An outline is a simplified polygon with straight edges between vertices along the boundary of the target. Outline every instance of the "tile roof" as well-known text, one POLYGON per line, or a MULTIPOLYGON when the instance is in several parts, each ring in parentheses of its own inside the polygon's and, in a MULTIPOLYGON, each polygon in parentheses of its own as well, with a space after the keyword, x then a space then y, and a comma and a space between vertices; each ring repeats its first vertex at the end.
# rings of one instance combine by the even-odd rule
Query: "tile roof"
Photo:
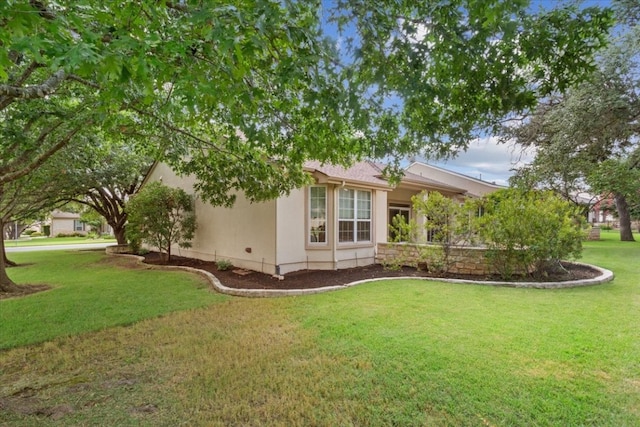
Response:
POLYGON ((340 166, 327 164, 323 164, 317 161, 308 161, 304 163, 306 169, 324 174, 331 179, 363 183, 373 184, 377 186, 384 186, 389 187, 388 182, 381 177, 381 171, 370 162, 365 161, 354 163, 351 167, 347 168, 340 166))

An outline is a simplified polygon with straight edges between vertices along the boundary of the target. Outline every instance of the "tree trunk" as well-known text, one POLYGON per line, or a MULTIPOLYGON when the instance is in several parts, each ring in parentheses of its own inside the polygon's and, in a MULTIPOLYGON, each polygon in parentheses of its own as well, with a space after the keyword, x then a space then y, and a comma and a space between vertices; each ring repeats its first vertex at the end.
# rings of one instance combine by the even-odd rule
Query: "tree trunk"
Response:
POLYGON ((631 218, 628 204, 623 194, 616 193, 614 196, 615 198, 615 202, 618 213, 619 222, 620 230, 620 241, 635 241, 632 232, 631 222, 631 218))
POLYGON ((123 226, 119 226, 115 224, 110 224, 118 245, 123 245, 127 244, 127 242, 125 234, 125 227, 123 226))
MULTIPOLYGON (((9 293, 18 292, 19 288, 8 276, 6 270, 5 258, 6 258, 4 242, 4 238, 0 238, 0 251, 2 252, 2 256, 0 256, 0 292, 4 292, 9 293)), ((0 220, 0 229, 3 229, 4 224, 0 220)))
POLYGON ((8 259, 6 255, 6 250, 3 254, 4 262, 6 267, 16 267, 18 264, 8 259))

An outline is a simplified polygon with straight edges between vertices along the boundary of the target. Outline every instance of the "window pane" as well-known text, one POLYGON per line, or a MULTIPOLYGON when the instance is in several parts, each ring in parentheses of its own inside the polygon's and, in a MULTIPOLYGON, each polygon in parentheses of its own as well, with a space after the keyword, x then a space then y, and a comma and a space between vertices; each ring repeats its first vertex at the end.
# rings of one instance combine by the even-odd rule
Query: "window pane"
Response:
POLYGON ((357 201, 357 219, 371 219, 371 193, 363 191, 358 191, 357 196, 358 200, 357 201))
POLYGON ((371 239, 371 225, 370 221, 358 221, 357 226, 357 241, 370 241, 371 239))
POLYGON ((339 189, 339 219, 354 219, 354 190, 344 189, 339 189))
POLYGON ((326 243, 326 187, 310 187, 309 216, 309 241, 315 243, 326 243))
POLYGON ((354 225, 353 221, 339 221, 339 227, 338 232, 339 238, 339 242, 353 242, 354 238, 354 225))

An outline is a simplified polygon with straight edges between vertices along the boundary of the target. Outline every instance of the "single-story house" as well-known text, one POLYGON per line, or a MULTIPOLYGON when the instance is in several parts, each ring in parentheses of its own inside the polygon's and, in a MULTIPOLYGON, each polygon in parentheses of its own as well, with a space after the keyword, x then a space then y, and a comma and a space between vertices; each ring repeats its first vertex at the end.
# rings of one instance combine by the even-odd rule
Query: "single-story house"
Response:
POLYGON ((54 237, 64 233, 64 235, 79 234, 86 235, 88 232, 93 231, 102 234, 113 234, 112 228, 107 223, 100 227, 94 228, 81 220, 81 215, 78 213, 62 211, 57 209, 49 214, 48 224, 50 227, 50 236, 54 237))
POLYGON ((71 234, 75 233, 86 234, 88 226, 80 220, 80 214, 78 213, 67 212, 55 209, 50 215, 50 236, 54 237, 60 234, 71 234))
MULTIPOLYGON (((376 256, 377 244, 387 242, 389 220, 399 213, 409 220, 413 217, 411 197, 425 191, 437 191, 448 197, 461 200, 470 195, 477 195, 475 188, 468 189, 463 185, 446 182, 422 172, 415 163, 408 169, 398 186, 392 186, 383 176, 383 166, 369 161, 359 162, 348 168, 322 164, 313 161, 305 163, 305 168, 315 181, 313 185, 292 191, 289 195, 265 202, 251 203, 240 193, 232 208, 216 207, 195 198, 197 230, 190 249, 174 247, 173 254, 205 260, 228 260, 238 267, 280 275, 303 269, 340 269, 373 264, 376 256)), ((167 186, 181 188, 193 195, 194 177, 179 177, 165 163, 155 163, 144 182, 162 181, 167 186)), ((490 188, 500 188, 487 183, 490 188)))

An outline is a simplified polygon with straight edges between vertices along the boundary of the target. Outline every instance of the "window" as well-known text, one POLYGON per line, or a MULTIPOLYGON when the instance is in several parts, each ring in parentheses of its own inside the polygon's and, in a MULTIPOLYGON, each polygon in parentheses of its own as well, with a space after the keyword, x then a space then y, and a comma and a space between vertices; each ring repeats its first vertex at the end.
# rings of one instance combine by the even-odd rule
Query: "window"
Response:
POLYGON ((85 223, 79 220, 74 220, 74 231, 85 231, 85 223))
POLYGON ((344 243, 371 242, 371 211, 372 197, 370 191, 347 189, 343 188, 339 190, 338 205, 338 241, 344 243))
POLYGON ((403 227, 399 226, 400 222, 408 225, 410 221, 410 209, 409 205, 390 205, 388 210, 389 228, 388 240, 394 242, 405 242, 409 240, 410 236, 408 230, 403 227))
POLYGON ((309 188, 309 243, 326 243, 327 241, 326 229, 327 219, 327 192, 326 187, 318 186, 313 186, 309 188))

